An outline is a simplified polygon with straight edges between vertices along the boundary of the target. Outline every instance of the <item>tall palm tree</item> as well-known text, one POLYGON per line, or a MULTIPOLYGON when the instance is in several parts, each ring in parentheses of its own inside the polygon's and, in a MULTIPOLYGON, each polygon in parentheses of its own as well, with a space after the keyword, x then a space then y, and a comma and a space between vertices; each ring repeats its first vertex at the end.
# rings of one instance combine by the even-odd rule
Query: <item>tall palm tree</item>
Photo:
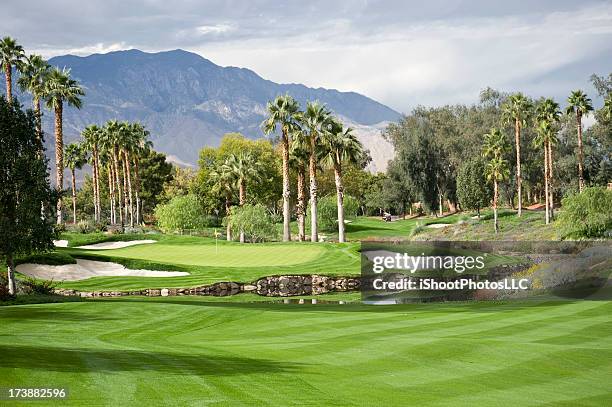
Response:
POLYGON ((516 174, 518 201, 518 216, 522 216, 522 187, 521 164, 521 151, 520 147, 521 129, 527 124, 532 108, 532 104, 528 98, 521 93, 517 93, 508 97, 502 107, 503 117, 506 123, 514 122, 516 157, 516 174))
POLYGON ((582 116, 593 110, 591 99, 581 90, 576 90, 571 93, 567 100, 568 104, 566 111, 567 115, 575 114, 577 128, 578 140, 578 164, 579 186, 580 193, 584 188, 583 163, 582 122, 582 116))
POLYGON ((72 182, 72 198, 73 220, 73 224, 76 224, 76 189, 75 170, 78 169, 80 170, 87 161, 87 156, 85 146, 78 143, 71 143, 66 146, 64 155, 66 168, 69 168, 71 172, 72 182))
MULTIPOLYGON (((229 171, 233 174, 233 178, 238 189, 239 197, 239 205, 243 207, 246 203, 246 193, 247 183, 260 180, 260 167, 258 162, 253 155, 247 152, 236 155, 233 154, 228 157, 224 165, 229 167, 229 171)), ((244 231, 240 230, 240 242, 244 244, 245 240, 244 231)))
POLYGON ((139 163, 140 157, 146 156, 152 148, 152 142, 148 140, 149 133, 141 123, 134 123, 132 126, 132 130, 134 139, 133 154, 135 185, 136 217, 136 224, 140 224, 140 218, 141 206, 140 197, 141 183, 139 169, 139 163))
POLYGON ((14 66, 19 68, 24 57, 24 51, 22 46, 17 44, 13 38, 7 36, 0 40, 0 67, 4 69, 6 84, 7 102, 12 103, 12 68, 14 66))
POLYGON ((121 161, 120 154, 120 145, 122 142, 122 123, 120 123, 116 120, 111 120, 105 125, 106 133, 106 142, 107 142, 110 155, 111 167, 114 195, 113 199, 119 205, 115 208, 119 214, 119 220, 122 230, 125 224, 124 211, 124 200, 125 190, 121 188, 123 183, 121 179, 120 165, 121 161))
POLYGON ((278 96, 272 101, 267 103, 268 118, 262 124, 263 131, 268 135, 276 131, 277 127, 280 127, 281 133, 282 157, 283 191, 283 241, 290 241, 290 196, 289 173, 289 148, 291 133, 300 126, 299 124, 302 118, 302 112, 300 112, 298 102, 288 94, 283 96, 278 96))
POLYGON ((95 222, 101 222, 101 210, 100 187, 100 168, 101 164, 100 149, 101 138, 104 131, 96 125, 90 125, 84 129, 81 135, 83 139, 83 144, 86 149, 92 153, 89 156, 90 164, 92 168, 92 181, 94 212, 94 218, 95 222))
POLYGON ((316 177, 318 164, 317 159, 318 148, 320 143, 320 136, 323 128, 329 121, 331 117, 331 112, 322 104, 317 101, 313 102, 308 102, 305 110, 303 119, 305 127, 305 131, 301 133, 307 141, 309 156, 309 169, 311 225, 311 241, 318 242, 318 235, 317 194, 318 190, 316 177))
MULTIPOLYGON (((302 135, 302 131, 293 134, 292 142, 290 148, 290 154, 289 158, 291 166, 295 168, 297 173, 297 202, 296 209, 298 225, 298 241, 305 241, 305 231, 306 193, 305 189, 306 167, 309 161, 309 145, 305 145, 303 141, 306 141, 302 135)), ((316 214, 316 209, 314 213, 316 214)))
POLYGON ((555 125, 560 121, 561 113, 559 109, 559 105, 551 97, 540 101, 536 107, 536 125, 537 135, 534 140, 534 144, 543 146, 544 152, 544 178, 546 201, 546 213, 545 217, 547 225, 554 216, 553 170, 552 161, 553 154, 552 150, 553 146, 557 141, 555 125))
MULTIPOLYGON (((82 105, 81 97, 84 93, 78 82, 70 77, 70 70, 60 70, 54 67, 49 73, 44 84, 43 94, 45 99, 47 108, 54 110, 55 116, 55 141, 56 163, 56 187, 58 191, 63 191, 63 170, 64 166, 63 159, 63 112, 64 102, 79 109, 82 105)), ((57 223, 62 224, 62 209, 61 200, 58 200, 57 207, 57 223)))
POLYGON ((509 178, 509 170, 507 161, 503 159, 504 153, 509 149, 505 137, 501 130, 493 128, 488 134, 485 134, 485 140, 483 148, 483 156, 489 159, 486 168, 487 179, 493 182, 494 188, 493 202, 494 220, 494 228, 496 235, 498 232, 498 214, 497 210, 499 193, 498 183, 509 178))
MULTIPOLYGON (((232 197, 234 192, 235 180, 235 176, 231 166, 226 160, 223 164, 219 165, 217 169, 212 171, 210 174, 215 189, 222 192, 225 197, 225 204, 226 216, 230 217, 232 197)), ((232 234, 230 222, 228 220, 226 228, 226 237, 227 241, 232 241, 232 234)))
POLYGON ((17 82, 21 90, 30 92, 32 95, 33 103, 33 107, 36 117, 37 122, 36 123, 39 139, 42 140, 42 116, 40 100, 44 95, 44 87, 47 76, 51 68, 47 61, 43 59, 40 55, 29 55, 22 64, 20 75, 17 82))
POLYGON ((366 153, 361 143, 353 133, 352 128, 344 128, 341 122, 331 119, 324 132, 322 141, 325 149, 325 154, 323 158, 324 163, 333 168, 334 172, 337 195, 338 225, 339 237, 339 242, 345 242, 344 208, 343 204, 344 190, 342 178, 342 165, 344 162, 357 163, 362 162, 366 153))

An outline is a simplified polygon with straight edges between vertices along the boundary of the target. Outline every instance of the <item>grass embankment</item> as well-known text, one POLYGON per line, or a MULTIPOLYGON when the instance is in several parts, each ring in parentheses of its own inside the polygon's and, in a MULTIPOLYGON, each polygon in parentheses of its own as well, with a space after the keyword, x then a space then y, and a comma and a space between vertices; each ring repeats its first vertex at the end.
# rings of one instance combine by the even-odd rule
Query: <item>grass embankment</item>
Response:
POLYGON ((606 301, 427 304, 396 306, 331 305, 301 305, 213 302, 199 298, 122 299, 0 308, 2 362, 0 366, 0 387, 61 387, 69 389, 69 399, 45 404, 68 405, 307 405, 367 406, 384 405, 605 405, 612 396, 612 302, 606 301))
MULTIPOLYGON (((159 242, 152 244, 147 244, 112 250, 89 250, 74 248, 58 248, 57 253, 74 258, 116 262, 132 269, 142 269, 190 272, 189 276, 161 278, 141 277, 98 277, 80 281, 60 282, 59 287, 81 290, 126 290, 162 287, 170 288, 191 287, 223 281, 251 282, 265 276, 287 274, 355 275, 359 273, 359 260, 358 245, 354 243, 341 244, 333 243, 318 244, 302 243, 277 243, 243 244, 199 237, 155 235, 159 242)), ((71 239, 72 235, 62 236, 71 239)), ((90 243, 96 242, 91 238, 90 243)))

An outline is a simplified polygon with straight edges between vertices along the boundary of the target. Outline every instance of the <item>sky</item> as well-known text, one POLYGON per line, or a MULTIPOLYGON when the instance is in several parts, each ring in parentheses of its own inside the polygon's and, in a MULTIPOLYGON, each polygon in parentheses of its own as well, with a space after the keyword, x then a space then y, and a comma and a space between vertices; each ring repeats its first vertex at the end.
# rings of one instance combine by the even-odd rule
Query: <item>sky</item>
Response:
POLYGON ((266 79, 281 83, 302 83, 308 86, 360 92, 401 112, 408 112, 417 105, 436 106, 448 104, 476 102, 480 90, 488 86, 505 91, 522 91, 533 97, 553 96, 562 104, 571 90, 582 88, 590 94, 596 105, 601 104, 589 81, 590 74, 608 75, 612 70, 612 1, 521 0, 405 1, 336 0, 282 1, 149 0, 145 1, 117 0, 93 1, 77 0, 3 0, 0 4, 1 21, 0 34, 13 36, 30 52, 40 53, 47 57, 66 54, 86 55, 133 48, 151 52, 179 48, 195 52, 220 65, 250 68, 266 79))

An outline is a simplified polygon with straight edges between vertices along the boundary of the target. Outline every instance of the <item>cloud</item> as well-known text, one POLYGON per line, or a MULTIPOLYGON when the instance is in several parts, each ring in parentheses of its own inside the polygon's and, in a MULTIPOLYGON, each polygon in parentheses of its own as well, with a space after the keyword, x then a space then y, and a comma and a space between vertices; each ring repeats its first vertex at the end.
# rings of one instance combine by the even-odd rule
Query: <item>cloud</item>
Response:
POLYGON ((197 52, 218 64, 251 68, 265 78, 280 82, 293 82, 359 92, 374 98, 400 111, 407 111, 418 104, 435 105, 475 101, 480 89, 490 85, 505 90, 521 90, 534 96, 547 95, 563 100, 571 89, 582 87, 589 91, 588 77, 591 73, 608 74, 612 65, 612 2, 555 0, 506 2, 430 0, 426 3, 388 0, 287 1, 255 0, 247 2, 228 2, 220 0, 169 2, 158 0, 148 0, 145 7, 140 2, 113 0, 76 5, 76 0, 59 0, 62 8, 54 3, 23 1, 17 5, 1 4, 0 9, 7 33, 18 38, 28 49, 40 50, 46 56, 71 53, 80 55, 134 47, 147 51, 181 48, 197 52))

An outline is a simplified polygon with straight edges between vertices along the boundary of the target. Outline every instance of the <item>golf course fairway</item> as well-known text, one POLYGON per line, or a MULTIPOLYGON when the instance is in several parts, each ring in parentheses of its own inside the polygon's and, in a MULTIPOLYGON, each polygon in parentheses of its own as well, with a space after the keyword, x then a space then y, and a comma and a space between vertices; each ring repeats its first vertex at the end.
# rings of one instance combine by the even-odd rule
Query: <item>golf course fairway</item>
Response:
POLYGON ((49 304, 0 307, 1 337, 0 387, 60 387, 68 389, 67 400, 37 401, 35 405, 126 405, 178 405, 182 406, 289 405, 338 406, 431 405, 447 406, 500 405, 605 405, 612 397, 612 304, 608 301, 541 301, 370 306, 355 304, 295 304, 228 302, 197 297, 152 298, 128 298, 49 304))

